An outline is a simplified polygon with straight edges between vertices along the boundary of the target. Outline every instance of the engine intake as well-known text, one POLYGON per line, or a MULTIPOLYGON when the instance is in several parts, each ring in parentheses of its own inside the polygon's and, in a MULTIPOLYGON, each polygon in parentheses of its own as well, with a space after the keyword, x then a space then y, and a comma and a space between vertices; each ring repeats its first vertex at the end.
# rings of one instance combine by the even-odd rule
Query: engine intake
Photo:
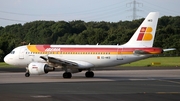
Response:
POLYGON ((31 62, 28 66, 29 72, 31 74, 39 74, 39 75, 48 73, 49 71, 53 71, 56 69, 53 67, 51 67, 45 63, 32 62, 32 64, 31 62))

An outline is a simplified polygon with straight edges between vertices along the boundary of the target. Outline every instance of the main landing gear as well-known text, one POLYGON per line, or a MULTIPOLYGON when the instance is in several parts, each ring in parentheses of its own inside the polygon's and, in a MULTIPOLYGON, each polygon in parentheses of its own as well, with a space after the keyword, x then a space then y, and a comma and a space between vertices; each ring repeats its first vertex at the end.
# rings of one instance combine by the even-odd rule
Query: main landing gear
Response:
MULTIPOLYGON (((87 71, 85 74, 85 75, 87 78, 91 78, 94 77, 94 73, 91 71, 87 71)), ((63 74, 63 78, 71 78, 72 76, 71 72, 64 72, 63 74)))
POLYGON ((72 76, 73 75, 69 72, 65 72, 64 74, 63 72, 63 78, 71 78, 72 76))
POLYGON ((94 73, 91 71, 87 71, 85 74, 85 75, 87 78, 91 78, 94 77, 94 73))

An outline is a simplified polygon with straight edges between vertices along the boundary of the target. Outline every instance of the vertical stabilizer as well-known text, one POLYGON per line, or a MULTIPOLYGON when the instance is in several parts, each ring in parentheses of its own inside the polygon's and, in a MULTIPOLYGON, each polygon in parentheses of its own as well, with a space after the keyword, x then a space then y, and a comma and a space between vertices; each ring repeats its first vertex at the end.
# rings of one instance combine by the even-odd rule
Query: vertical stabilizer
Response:
POLYGON ((158 12, 150 12, 148 15, 137 30, 136 31, 129 41, 125 44, 123 45, 126 47, 152 47, 153 45, 155 34, 158 20, 159 14, 158 12))

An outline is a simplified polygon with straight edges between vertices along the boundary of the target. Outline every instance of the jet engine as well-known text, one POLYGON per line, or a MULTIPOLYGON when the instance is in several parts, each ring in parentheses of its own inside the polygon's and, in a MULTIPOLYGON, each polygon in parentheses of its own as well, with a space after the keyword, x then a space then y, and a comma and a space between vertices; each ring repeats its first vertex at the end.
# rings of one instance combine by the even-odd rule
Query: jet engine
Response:
POLYGON ((56 69, 53 67, 51 67, 45 63, 32 62, 32 64, 31 62, 28 66, 28 69, 30 74, 39 74, 39 75, 48 73, 49 71, 53 71, 56 69))

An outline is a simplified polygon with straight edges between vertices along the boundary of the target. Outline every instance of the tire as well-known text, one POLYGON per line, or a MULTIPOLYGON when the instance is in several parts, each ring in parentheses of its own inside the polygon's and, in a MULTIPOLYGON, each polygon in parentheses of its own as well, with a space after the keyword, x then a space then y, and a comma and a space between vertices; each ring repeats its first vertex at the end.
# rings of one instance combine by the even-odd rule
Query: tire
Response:
POLYGON ((25 73, 25 77, 29 77, 30 75, 30 73, 25 73))
POLYGON ((71 78, 72 76, 73 75, 69 72, 65 72, 64 74, 63 72, 63 78, 71 78))
POLYGON ((85 75, 87 78, 93 78, 94 76, 94 74, 91 70, 90 72, 86 72, 85 75))

